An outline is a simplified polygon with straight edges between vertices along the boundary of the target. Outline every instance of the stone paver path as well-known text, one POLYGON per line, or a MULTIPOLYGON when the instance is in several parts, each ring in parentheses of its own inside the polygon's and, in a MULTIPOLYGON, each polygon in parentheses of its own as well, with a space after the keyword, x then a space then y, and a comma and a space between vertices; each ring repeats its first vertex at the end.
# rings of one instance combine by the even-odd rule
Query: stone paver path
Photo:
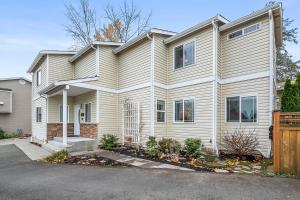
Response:
POLYGON ((12 138, 14 139, 8 139, 0 140, 0 145, 11 145, 11 144, 15 145, 21 150, 32 160, 38 160, 46 157, 50 155, 51 155, 51 153, 40 147, 36 145, 31 144, 30 142, 30 138, 22 139, 16 138, 12 138))
POLYGON ((103 157, 118 161, 124 163, 141 168, 148 169, 172 169, 188 171, 194 171, 194 170, 186 168, 180 167, 174 165, 168 164, 163 164, 159 162, 156 162, 144 159, 129 156, 122 154, 109 151, 101 150, 95 150, 97 151, 89 152, 83 152, 71 153, 71 155, 81 155, 89 153, 96 153, 103 157))

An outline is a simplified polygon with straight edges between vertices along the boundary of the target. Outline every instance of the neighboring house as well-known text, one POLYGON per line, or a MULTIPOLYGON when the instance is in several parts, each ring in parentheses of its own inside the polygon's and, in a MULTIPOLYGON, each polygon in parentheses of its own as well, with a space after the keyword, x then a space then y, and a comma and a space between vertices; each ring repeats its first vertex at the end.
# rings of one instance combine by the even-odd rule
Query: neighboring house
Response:
POLYGON ((0 78, 0 128, 5 131, 10 132, 20 133, 20 130, 24 134, 31 134, 31 81, 25 78, 21 77, 14 78, 0 78))
POLYGON ((201 138, 204 145, 215 150, 221 149, 220 145, 223 134, 234 131, 239 126, 249 129, 254 129, 260 144, 260 151, 266 156, 270 156, 271 144, 269 137, 269 127, 272 123, 272 115, 276 93, 275 72, 275 52, 277 47, 282 45, 282 13, 281 4, 276 4, 231 22, 220 15, 214 17, 179 33, 158 29, 152 29, 124 44, 109 42, 95 42, 78 52, 62 51, 41 51, 27 71, 33 75, 32 114, 33 139, 45 143, 57 136, 65 136, 62 142, 67 143, 66 134, 98 139, 101 135, 109 133, 119 135, 122 140, 145 143, 150 135, 158 138, 171 137, 183 142, 185 138, 194 137, 201 138))

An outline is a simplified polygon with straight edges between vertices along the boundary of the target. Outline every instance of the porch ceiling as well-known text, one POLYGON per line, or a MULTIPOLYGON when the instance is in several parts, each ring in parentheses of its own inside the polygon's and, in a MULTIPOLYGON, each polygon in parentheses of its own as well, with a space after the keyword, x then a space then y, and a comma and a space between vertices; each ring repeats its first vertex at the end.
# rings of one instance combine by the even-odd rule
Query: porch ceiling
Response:
MULTIPOLYGON (((94 91, 96 90, 85 88, 69 85, 69 88, 67 94, 69 96, 76 96, 89 92, 94 91)), ((47 93, 50 97, 51 96, 63 95, 63 89, 66 87, 62 86, 64 87, 59 87, 55 88, 47 93)))

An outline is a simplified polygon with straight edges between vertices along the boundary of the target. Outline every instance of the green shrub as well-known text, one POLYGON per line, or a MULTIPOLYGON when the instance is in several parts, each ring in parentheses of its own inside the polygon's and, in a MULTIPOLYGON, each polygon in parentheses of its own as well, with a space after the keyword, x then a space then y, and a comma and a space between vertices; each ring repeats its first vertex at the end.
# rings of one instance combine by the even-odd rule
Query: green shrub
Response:
POLYGON ((106 150, 111 150, 116 147, 118 146, 118 141, 119 139, 114 135, 110 134, 107 134, 103 135, 103 136, 100 141, 101 145, 101 149, 102 148, 106 150))
POLYGON ((148 154, 152 156, 157 157, 159 156, 160 152, 158 148, 158 145, 155 137, 150 136, 148 141, 146 143, 147 150, 148 154))
POLYGON ((4 139, 5 137, 4 136, 5 132, 0 128, 0 139, 4 139))
POLYGON ((185 140, 183 151, 186 155, 194 157, 199 157, 201 153, 202 152, 198 149, 200 149, 202 145, 201 140, 196 138, 189 138, 185 140))
POLYGON ((49 156, 44 159, 46 162, 57 163, 61 163, 66 159, 68 158, 69 154, 66 150, 62 150, 57 152, 49 156))
POLYGON ((285 84, 284 87, 283 93, 281 99, 281 110, 284 112, 300 112, 300 73, 298 73, 297 76, 297 78, 294 84, 293 85, 290 79, 287 79, 285 84))
POLYGON ((171 138, 162 138, 159 142, 159 147, 160 151, 164 153, 169 154, 175 153, 175 154, 180 152, 181 148, 181 144, 176 140, 171 138))
POLYGON ((8 138, 6 139, 10 138, 14 138, 17 137, 17 134, 13 132, 10 133, 6 132, 4 134, 4 138, 8 138))

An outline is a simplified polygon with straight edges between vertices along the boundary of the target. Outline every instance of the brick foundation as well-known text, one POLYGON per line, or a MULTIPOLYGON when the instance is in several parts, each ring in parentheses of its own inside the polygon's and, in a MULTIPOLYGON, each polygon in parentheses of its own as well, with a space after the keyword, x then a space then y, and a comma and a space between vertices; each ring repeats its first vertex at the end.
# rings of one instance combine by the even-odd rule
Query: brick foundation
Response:
MULTIPOLYGON (((63 133, 63 124, 61 123, 48 123, 47 126, 47 140, 51 140, 55 137, 62 137, 63 133)), ((97 124, 86 124, 82 123, 81 125, 80 123, 80 136, 83 137, 91 138, 96 139, 97 137, 97 130, 98 132, 97 124)), ((67 133, 68 137, 70 137, 74 136, 74 124, 72 123, 68 123, 67 126, 67 133)))
MULTIPOLYGON (((48 123, 47 126, 47 140, 51 140, 55 137, 62 137, 63 133, 63 124, 61 123, 48 123)), ((67 133, 68 137, 74 136, 74 124, 72 123, 68 123, 67 126, 67 133)))
POLYGON ((96 139, 97 137, 98 128, 97 124, 87 124, 81 123, 80 126, 80 136, 83 137, 91 138, 96 139))

